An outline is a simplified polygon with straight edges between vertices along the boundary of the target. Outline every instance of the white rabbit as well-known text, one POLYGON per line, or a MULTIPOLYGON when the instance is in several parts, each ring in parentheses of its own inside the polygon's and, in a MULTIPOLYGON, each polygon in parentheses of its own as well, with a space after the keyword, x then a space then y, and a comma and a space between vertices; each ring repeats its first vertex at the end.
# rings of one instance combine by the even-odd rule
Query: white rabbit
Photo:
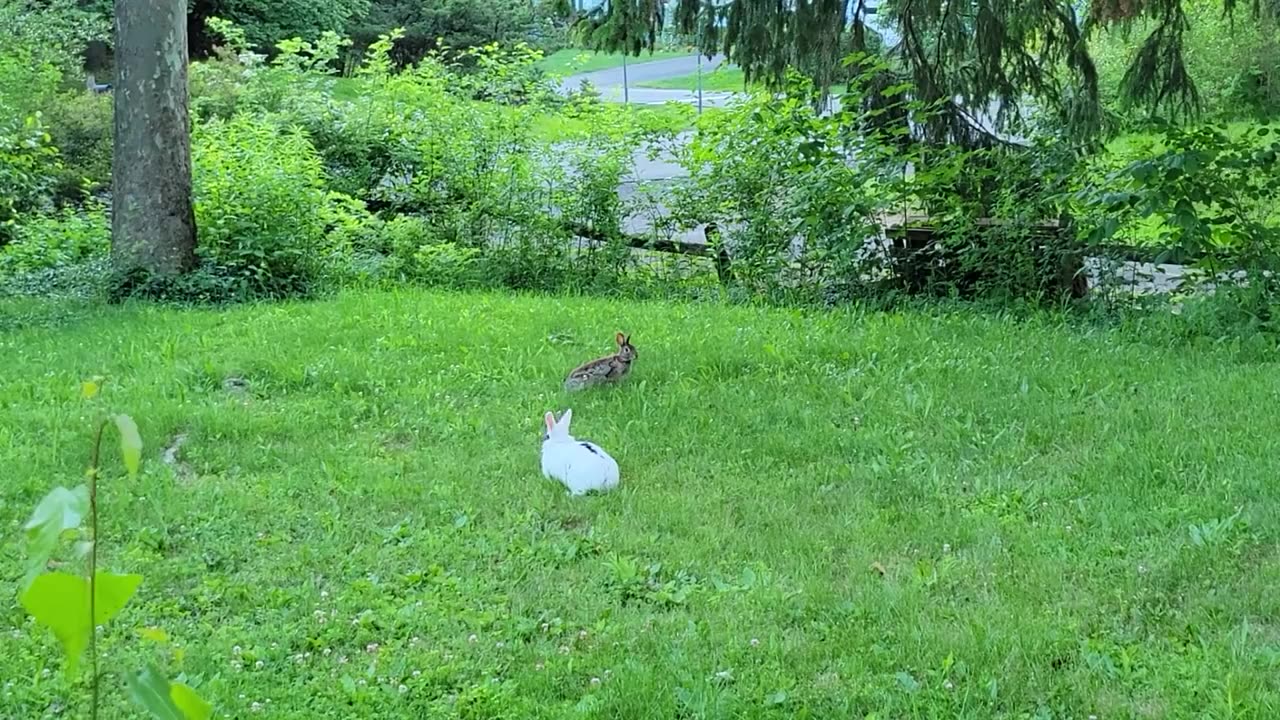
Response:
POLYGON ((575 439, 568 433, 573 411, 569 408, 557 422, 552 412, 545 413, 546 432, 543 439, 541 465, 544 476, 558 480, 567 487, 571 495, 577 496, 592 491, 608 491, 619 484, 619 469, 616 461, 601 448, 593 443, 575 439))

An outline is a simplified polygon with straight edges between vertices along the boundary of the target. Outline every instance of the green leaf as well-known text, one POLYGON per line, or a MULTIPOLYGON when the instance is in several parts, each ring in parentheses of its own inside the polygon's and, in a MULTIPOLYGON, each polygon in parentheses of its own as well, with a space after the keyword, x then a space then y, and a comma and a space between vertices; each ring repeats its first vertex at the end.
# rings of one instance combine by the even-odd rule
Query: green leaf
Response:
POLYGON ((208 720, 212 715, 213 709, 212 704, 201 698, 191 687, 179 682, 170 682, 170 698, 182 713, 186 720, 208 720))
POLYGON ((57 524, 61 529, 77 528, 89 509, 89 490, 85 484, 72 489, 57 487, 50 491, 37 506, 31 517, 24 526, 24 530, 31 531, 47 523, 57 524))
POLYGON ((164 720, 184 720, 184 715, 172 699, 170 683, 164 675, 152 665, 140 672, 131 674, 127 679, 128 694, 135 704, 147 711, 151 716, 164 720))
POLYGON ((136 476, 140 467, 142 448, 142 441, 136 424, 129 416, 120 414, 113 417, 120 435, 121 455, 126 468, 131 476, 136 476))
POLYGON ((46 566, 57 547, 59 539, 64 531, 78 528, 89 509, 89 490, 84 484, 73 489, 57 487, 50 491, 37 506, 31 517, 24 526, 28 541, 27 573, 23 580, 23 587, 27 587, 46 566))
POLYGON ((95 625, 103 625, 118 614, 135 592, 142 579, 142 575, 125 575, 102 573, 96 574, 94 613, 91 623, 89 615, 89 584, 86 578, 64 573, 48 573, 37 576, 20 596, 20 602, 38 623, 52 630, 62 645, 66 656, 68 674, 75 671, 95 625))

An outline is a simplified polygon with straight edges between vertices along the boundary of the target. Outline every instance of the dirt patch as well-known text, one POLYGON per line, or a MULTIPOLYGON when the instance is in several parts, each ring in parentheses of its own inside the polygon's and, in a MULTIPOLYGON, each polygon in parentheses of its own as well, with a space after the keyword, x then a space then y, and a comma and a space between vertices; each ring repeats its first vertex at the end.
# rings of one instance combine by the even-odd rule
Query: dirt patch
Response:
POLYGON ((196 477, 195 472, 188 463, 182 459, 181 452, 183 447, 189 439, 189 433, 180 430, 170 441, 163 450, 161 458, 163 463, 171 468, 178 479, 183 482, 192 482, 196 477))
POLYGON ((385 451, 392 453, 404 453, 412 451, 416 445, 416 438, 411 432, 393 432, 383 436, 381 440, 381 445, 385 451))

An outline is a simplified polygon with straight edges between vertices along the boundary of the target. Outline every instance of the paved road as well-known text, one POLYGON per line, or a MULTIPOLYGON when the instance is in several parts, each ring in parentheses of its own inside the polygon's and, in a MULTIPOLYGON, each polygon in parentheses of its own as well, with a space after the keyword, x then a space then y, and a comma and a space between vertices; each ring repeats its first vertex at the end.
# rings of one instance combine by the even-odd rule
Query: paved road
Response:
MULTIPOLYGON (((578 89, 583 81, 589 81, 601 94, 602 99, 612 102, 622 102, 626 100, 633 104, 656 105, 675 102, 697 105, 697 91, 638 87, 641 83, 686 76, 698 71, 698 55, 690 55, 681 57, 652 61, 644 61, 642 56, 637 62, 628 65, 626 76, 629 92, 624 93, 623 70, 619 67, 567 76, 561 82, 561 92, 567 92, 578 89)), ((733 92, 703 92, 703 107, 722 107, 731 100, 733 92)), ((723 56, 718 55, 710 59, 703 58, 702 67, 704 73, 709 73, 723 62, 723 56)))
MULTIPOLYGON (((632 62, 629 58, 626 76, 632 88, 643 82, 668 79, 692 74, 696 72, 698 67, 698 55, 691 55, 661 60, 645 60, 643 55, 632 62)), ((561 84, 562 88, 577 89, 583 80, 587 80, 599 89, 622 87, 624 75, 622 67, 612 68, 569 76, 563 79, 561 84)), ((709 72, 719 66, 724 60, 722 54, 709 59, 704 58, 702 64, 703 72, 709 72)))
MULTIPOLYGON (((654 61, 640 61, 628 66, 627 73, 630 101, 635 104, 663 104, 667 102, 697 103, 697 92, 634 87, 637 82, 658 80, 684 76, 696 72, 698 67, 698 55, 690 55, 681 57, 654 61)), ((683 177, 687 174, 675 162, 670 153, 664 153, 656 159, 650 159, 648 148, 637 148, 634 157, 634 169, 621 191, 627 196, 634 192, 634 181, 651 181, 683 177)), ((623 102, 623 69, 619 67, 568 76, 561 81, 561 91, 566 93, 579 88, 584 80, 589 82, 601 93, 602 99, 612 102, 623 102)), ((703 93, 704 107, 722 106, 731 99, 732 93, 703 93)), ((718 55, 709 60, 703 57, 702 65, 704 72, 710 72, 723 62, 723 56, 718 55)), ((680 142, 686 142, 692 133, 682 133, 680 142)))

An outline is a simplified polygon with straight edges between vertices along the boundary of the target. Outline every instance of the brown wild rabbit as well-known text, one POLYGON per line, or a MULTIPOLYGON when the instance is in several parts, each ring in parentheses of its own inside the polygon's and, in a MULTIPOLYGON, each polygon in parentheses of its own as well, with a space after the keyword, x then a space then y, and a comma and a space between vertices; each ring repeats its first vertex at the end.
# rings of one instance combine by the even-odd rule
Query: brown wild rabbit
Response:
POLYGON ((616 354, 596 359, 586 363, 573 370, 567 377, 563 387, 568 391, 576 391, 597 385, 616 382, 622 379, 630 372, 632 362, 637 356, 637 351, 630 342, 630 337, 619 332, 616 336, 618 350, 616 354))

